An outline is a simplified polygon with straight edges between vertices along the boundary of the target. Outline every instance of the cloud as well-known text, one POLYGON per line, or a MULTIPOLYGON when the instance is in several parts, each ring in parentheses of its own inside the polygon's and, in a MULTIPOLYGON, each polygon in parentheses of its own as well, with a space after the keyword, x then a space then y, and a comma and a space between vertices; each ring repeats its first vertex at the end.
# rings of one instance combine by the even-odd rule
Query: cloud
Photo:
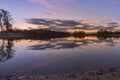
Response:
POLYGON ((50 0, 52 1, 48 0, 28 0, 35 3, 38 3, 44 6, 52 8, 57 7, 55 6, 59 3, 58 2, 57 0, 50 0), (54 3, 53 4, 53 2, 54 2, 54 3), (57 4, 54 4, 55 3, 57 4))
POLYGON ((39 26, 47 26, 48 29, 53 30, 61 30, 59 31, 63 30, 66 31, 64 30, 73 29, 85 29, 90 30, 103 29, 107 30, 108 28, 110 30, 120 27, 120 25, 117 23, 115 22, 103 23, 107 25, 104 25, 100 24, 96 25, 89 23, 85 23, 81 21, 83 20, 78 21, 72 20, 68 20, 54 19, 42 19, 36 18, 32 18, 30 19, 25 19, 26 22, 30 24, 33 24, 39 26))
POLYGON ((49 16, 60 16, 58 14, 51 12, 46 12, 45 14, 49 16))
POLYGON ((76 0, 63 0, 65 1, 61 0, 27 0, 34 3, 37 3, 50 8, 55 8, 59 6, 63 7, 60 5, 63 5, 67 3, 71 3, 76 0))
POLYGON ((33 18, 29 19, 24 20, 28 23, 41 26, 46 26, 49 28, 47 29, 58 30, 65 30, 69 28, 70 29, 71 28, 72 29, 76 27, 74 26, 82 25, 80 22, 72 20, 67 20, 53 19, 42 19, 33 18))

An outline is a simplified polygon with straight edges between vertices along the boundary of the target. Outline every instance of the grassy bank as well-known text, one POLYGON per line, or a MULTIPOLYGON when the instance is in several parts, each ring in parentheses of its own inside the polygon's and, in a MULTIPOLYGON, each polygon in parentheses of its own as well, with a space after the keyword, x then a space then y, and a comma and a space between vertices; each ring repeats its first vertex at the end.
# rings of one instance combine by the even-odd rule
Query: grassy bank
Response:
POLYGON ((29 39, 27 38, 32 39, 47 39, 56 38, 67 37, 71 35, 70 33, 64 32, 60 32, 48 30, 39 29, 35 29, 33 30, 17 30, 9 32, 1 32, 0 34, 0 38, 25 38, 29 39))

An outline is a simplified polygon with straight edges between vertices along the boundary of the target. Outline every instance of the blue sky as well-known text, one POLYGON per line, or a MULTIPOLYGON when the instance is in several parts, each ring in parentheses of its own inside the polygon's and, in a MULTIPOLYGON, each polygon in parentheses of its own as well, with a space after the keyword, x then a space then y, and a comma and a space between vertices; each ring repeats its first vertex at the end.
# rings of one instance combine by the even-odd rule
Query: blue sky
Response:
POLYGON ((120 0, 0 0, 0 7, 1 9, 5 9, 9 11, 12 15, 14 19, 14 26, 20 27, 22 28, 31 27, 34 25, 31 25, 25 22, 24 19, 35 18, 41 18, 58 19, 66 19, 79 20, 94 21, 109 21, 120 22, 120 0))

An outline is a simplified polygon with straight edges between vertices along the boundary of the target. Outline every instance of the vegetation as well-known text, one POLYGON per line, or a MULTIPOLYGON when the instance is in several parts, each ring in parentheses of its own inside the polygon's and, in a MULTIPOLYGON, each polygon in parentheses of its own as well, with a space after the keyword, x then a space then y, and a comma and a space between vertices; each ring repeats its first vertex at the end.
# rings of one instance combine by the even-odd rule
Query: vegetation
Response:
POLYGON ((1 31, 4 31, 5 30, 9 32, 12 30, 12 18, 10 14, 7 10, 0 9, 0 23, 1 31))
MULTIPOLYGON (((52 30, 42 29, 33 29, 29 30, 12 30, 10 33, 15 34, 23 34, 24 36, 24 38, 31 38, 32 39, 33 38, 44 39, 57 38, 62 37, 66 37, 71 36, 71 34, 66 32, 50 31, 52 30)), ((4 34, 8 33, 10 32, 5 31, 1 33, 4 34)))
POLYGON ((85 36, 85 32, 83 31, 75 31, 73 34, 73 36, 78 37, 80 37, 85 36))
POLYGON ((104 30, 99 30, 96 35, 98 38, 98 39, 103 40, 109 38, 109 39, 112 38, 119 38, 120 36, 120 31, 119 30, 117 31, 104 30))
POLYGON ((36 37, 47 38, 52 38, 63 37, 67 37, 71 35, 70 33, 64 32, 60 32, 48 30, 40 29, 36 29, 32 30, 26 30, 22 32, 29 37, 33 37, 38 38, 36 37))
POLYGON ((99 30, 97 33, 98 36, 109 36, 107 37, 114 36, 120 36, 120 31, 116 31, 104 30, 99 30))

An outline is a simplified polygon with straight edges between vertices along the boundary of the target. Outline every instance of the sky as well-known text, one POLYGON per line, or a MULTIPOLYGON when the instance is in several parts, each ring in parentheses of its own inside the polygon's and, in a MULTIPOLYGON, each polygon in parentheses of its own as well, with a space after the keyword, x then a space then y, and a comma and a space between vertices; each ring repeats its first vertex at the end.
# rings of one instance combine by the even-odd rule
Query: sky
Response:
POLYGON ((3 9, 8 10, 11 14, 14 20, 14 26, 22 28, 33 27, 39 26, 40 24, 34 25, 29 22, 32 19, 52 19, 50 20, 54 21, 54 19, 59 19, 64 20, 62 19, 68 20, 72 20, 79 21, 88 23, 90 24, 88 25, 97 23, 102 24, 106 22, 115 22, 119 24, 120 22, 120 0, 0 0, 0 8, 3 9), (26 21, 27 20, 29 21, 26 21))

